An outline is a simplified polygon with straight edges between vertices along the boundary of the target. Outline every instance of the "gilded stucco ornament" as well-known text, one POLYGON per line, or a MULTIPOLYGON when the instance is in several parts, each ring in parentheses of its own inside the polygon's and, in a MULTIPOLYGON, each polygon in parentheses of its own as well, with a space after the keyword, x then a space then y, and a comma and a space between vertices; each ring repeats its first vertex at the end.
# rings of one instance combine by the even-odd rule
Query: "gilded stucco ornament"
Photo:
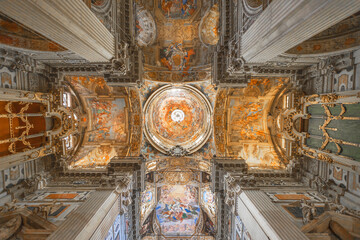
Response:
POLYGON ((330 103, 334 103, 340 99, 340 98, 344 98, 344 96, 339 96, 338 94, 332 93, 328 93, 330 94, 318 95, 320 94, 315 94, 308 96, 304 97, 304 102, 310 105, 311 104, 315 104, 324 103, 328 104, 330 103))
POLYGON ((212 110, 211 105, 206 97, 196 88, 188 85, 176 86, 166 85, 153 93, 146 102, 144 108, 144 133, 150 143, 159 151, 165 154, 177 157, 181 157, 193 153, 202 147, 209 138, 212 132, 212 110))

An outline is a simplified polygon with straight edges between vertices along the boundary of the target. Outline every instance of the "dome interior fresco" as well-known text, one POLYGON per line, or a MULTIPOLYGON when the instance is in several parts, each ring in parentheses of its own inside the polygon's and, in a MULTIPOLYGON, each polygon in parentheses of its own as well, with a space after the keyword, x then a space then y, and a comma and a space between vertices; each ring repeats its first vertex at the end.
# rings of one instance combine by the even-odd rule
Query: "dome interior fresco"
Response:
POLYGON ((216 95, 217 90, 212 85, 208 85, 208 81, 189 85, 173 86, 152 81, 146 81, 140 90, 142 100, 144 116, 144 135, 141 149, 141 153, 147 160, 168 159, 168 152, 175 147, 180 146, 189 152, 193 158, 210 160, 215 153, 214 137, 212 127, 212 110, 215 103, 216 95), (179 119, 173 114, 180 113, 179 119), (197 143, 191 139, 198 139, 197 143), (172 91, 178 92, 174 95, 172 91))
POLYGON ((145 114, 145 133, 149 141, 162 152, 167 153, 172 147, 180 146, 186 149, 190 152, 194 152, 205 143, 211 134, 211 127, 212 123, 211 116, 212 114, 211 105, 203 94, 195 88, 186 85, 181 87, 164 86, 153 93, 147 101, 144 108, 145 114))

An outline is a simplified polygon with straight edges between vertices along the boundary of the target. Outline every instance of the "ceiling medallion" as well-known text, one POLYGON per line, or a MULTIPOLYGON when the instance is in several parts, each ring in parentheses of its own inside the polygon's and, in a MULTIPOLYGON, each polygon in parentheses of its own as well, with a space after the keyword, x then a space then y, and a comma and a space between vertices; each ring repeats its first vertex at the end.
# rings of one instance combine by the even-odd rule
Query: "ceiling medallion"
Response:
POLYGON ((209 138, 212 132, 212 111, 211 104, 203 93, 196 88, 189 85, 177 86, 166 85, 155 91, 147 100, 144 107, 144 133, 149 142, 158 150, 164 154, 176 157, 181 157, 193 153, 202 147, 209 138))

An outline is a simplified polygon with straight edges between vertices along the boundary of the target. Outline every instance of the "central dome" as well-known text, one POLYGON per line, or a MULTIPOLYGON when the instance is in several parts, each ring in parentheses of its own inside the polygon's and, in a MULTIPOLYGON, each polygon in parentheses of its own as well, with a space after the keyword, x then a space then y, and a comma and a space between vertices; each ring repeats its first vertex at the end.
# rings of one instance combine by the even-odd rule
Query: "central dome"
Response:
POLYGON ((175 87, 175 86, 166 85, 153 93, 147 101, 145 105, 145 135, 154 147, 163 153, 167 154, 176 148, 180 148, 187 153, 192 153, 198 150, 208 139, 211 134, 211 129, 212 123, 211 118, 212 112, 210 103, 204 95, 197 89, 188 85, 175 87))

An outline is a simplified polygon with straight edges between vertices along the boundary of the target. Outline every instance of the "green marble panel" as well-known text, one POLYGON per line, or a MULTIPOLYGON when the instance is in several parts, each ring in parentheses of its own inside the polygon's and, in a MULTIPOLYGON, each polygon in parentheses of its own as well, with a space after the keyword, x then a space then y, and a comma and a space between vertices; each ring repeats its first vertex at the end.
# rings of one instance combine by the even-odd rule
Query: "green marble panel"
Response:
POLYGON ((342 116, 349 117, 360 117, 360 104, 346 104, 345 106, 346 110, 345 114, 342 116))
POLYGON ((321 130, 320 131, 319 126, 323 125, 325 120, 324 119, 310 118, 309 120, 309 124, 308 133, 311 135, 322 136, 323 134, 321 130))
POLYGON ((324 108, 319 104, 314 104, 316 105, 311 105, 308 107, 307 108, 308 113, 312 115, 326 115, 324 111, 324 108))
POLYGON ((339 139, 350 142, 355 143, 360 143, 360 121, 356 120, 332 120, 328 125, 327 127, 332 128, 336 128, 337 130, 338 131, 327 130, 329 136, 335 139, 339 139))
POLYGON ((333 153, 337 153, 338 150, 335 143, 331 142, 329 142, 327 146, 326 145, 325 150, 329 150, 333 153))
POLYGON ((358 147, 346 145, 340 145, 342 148, 342 152, 339 154, 345 156, 350 157, 357 161, 360 161, 360 148, 358 147))
POLYGON ((318 149, 321 147, 323 141, 321 139, 317 139, 313 138, 309 137, 311 138, 307 138, 306 141, 306 145, 311 148, 318 149))

